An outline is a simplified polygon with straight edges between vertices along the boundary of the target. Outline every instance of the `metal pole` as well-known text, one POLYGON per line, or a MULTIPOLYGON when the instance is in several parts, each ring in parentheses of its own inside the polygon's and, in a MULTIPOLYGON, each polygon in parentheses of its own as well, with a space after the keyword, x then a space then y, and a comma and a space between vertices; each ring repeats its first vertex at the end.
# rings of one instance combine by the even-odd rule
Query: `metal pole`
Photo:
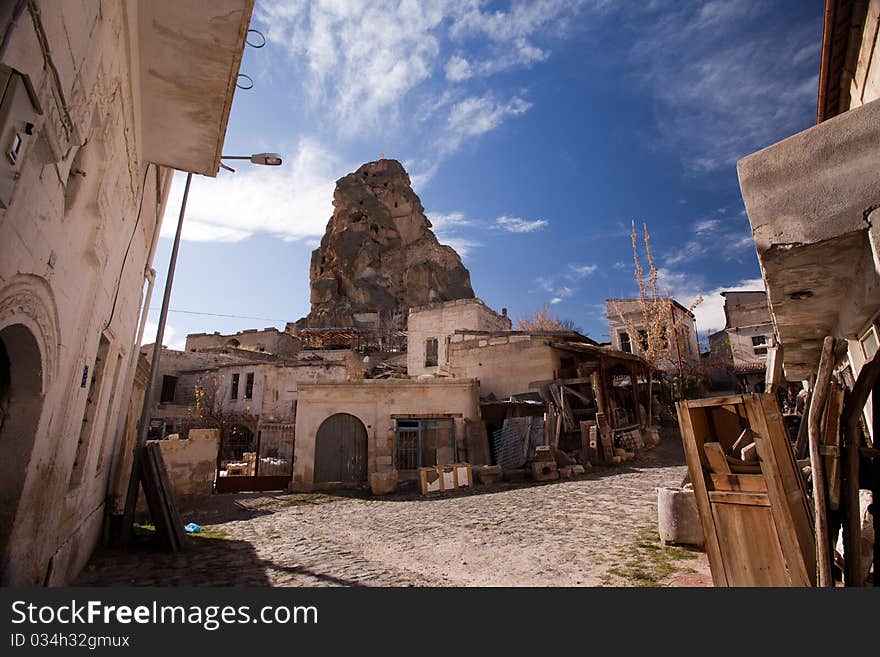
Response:
POLYGON ((140 482, 141 469, 140 458, 142 449, 148 435, 155 380, 158 372, 160 357, 171 293, 174 273, 178 254, 183 222, 192 176, 191 171, 187 176, 178 222, 169 264, 155 342, 153 349, 150 371, 146 386, 136 442, 133 450, 132 468, 126 497, 121 534, 122 545, 129 544, 132 534, 134 515, 140 482))

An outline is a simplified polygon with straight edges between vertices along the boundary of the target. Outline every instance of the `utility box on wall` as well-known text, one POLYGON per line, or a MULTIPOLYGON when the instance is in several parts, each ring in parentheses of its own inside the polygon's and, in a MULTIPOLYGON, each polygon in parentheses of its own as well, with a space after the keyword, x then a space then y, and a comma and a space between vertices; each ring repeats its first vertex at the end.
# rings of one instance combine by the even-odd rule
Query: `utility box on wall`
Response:
POLYGON ((26 152, 37 131, 39 118, 42 114, 40 103, 27 75, 0 63, 0 207, 7 208, 11 202, 15 186, 19 176, 26 152))

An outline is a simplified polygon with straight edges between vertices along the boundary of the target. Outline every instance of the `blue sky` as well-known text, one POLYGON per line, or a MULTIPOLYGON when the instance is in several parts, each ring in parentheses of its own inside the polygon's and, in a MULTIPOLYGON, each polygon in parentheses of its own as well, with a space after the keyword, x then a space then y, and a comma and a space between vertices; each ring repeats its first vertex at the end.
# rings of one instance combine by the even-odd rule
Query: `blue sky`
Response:
MULTIPOLYGON (((236 91, 223 153, 281 152, 286 164, 276 169, 231 163, 238 172, 193 180, 164 344, 180 348, 187 333, 281 326, 309 312, 308 261, 330 217, 334 181, 381 154, 404 162, 440 241, 456 247, 470 271, 475 294, 495 308, 507 307, 514 317, 550 303, 557 315, 573 320, 597 341, 609 339, 603 299, 635 295, 629 221, 648 224, 662 285, 684 303, 704 297, 696 312, 700 334, 723 326, 721 290, 760 286, 760 274, 734 168, 739 158, 814 124, 823 4, 821 0, 688 2, 681 0, 545 0, 532 2, 337 0, 257 0, 252 26, 267 35, 265 48, 246 48, 241 70, 255 81, 253 89, 236 91)), ((176 174, 154 265, 158 273, 146 343, 152 341, 185 176, 176 174)))

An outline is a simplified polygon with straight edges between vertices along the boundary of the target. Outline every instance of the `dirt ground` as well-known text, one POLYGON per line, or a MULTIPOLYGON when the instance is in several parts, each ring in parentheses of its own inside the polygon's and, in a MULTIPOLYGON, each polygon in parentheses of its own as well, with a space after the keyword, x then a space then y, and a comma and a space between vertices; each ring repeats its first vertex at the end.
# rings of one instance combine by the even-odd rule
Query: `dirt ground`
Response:
POLYGON ((705 553, 660 545, 657 533, 656 487, 681 484, 686 468, 679 437, 671 434, 656 449, 643 451, 636 460, 615 467, 595 469, 576 479, 547 483, 503 484, 453 496, 425 498, 413 493, 381 498, 318 494, 257 494, 215 495, 200 501, 197 510, 183 511, 184 521, 202 524, 203 532, 189 537, 187 549, 177 554, 165 554, 152 545, 147 530, 135 549, 99 549, 79 578, 78 585, 470 586, 711 586, 705 553))

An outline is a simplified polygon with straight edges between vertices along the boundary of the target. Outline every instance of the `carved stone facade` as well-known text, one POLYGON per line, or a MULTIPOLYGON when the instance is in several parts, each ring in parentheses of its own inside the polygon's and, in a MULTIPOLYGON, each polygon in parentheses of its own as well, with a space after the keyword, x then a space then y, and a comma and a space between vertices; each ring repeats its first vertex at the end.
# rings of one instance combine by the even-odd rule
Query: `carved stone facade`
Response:
POLYGON ((215 176, 253 0, 117 2, 59 2, 37 1, 0 4, 0 72, 6 88, 0 95, 0 138, 21 146, 0 164, 0 451, 0 583, 20 585, 56 585, 70 582, 89 558, 127 482, 126 459, 133 433, 125 428, 143 318, 143 296, 174 169, 215 176), (180 39, 169 39, 168 24, 191 39, 211 42, 210 53, 187 49, 180 39), (174 88, 199 79, 200 96, 176 94, 174 88), (198 122, 198 144, 186 138, 198 122))

